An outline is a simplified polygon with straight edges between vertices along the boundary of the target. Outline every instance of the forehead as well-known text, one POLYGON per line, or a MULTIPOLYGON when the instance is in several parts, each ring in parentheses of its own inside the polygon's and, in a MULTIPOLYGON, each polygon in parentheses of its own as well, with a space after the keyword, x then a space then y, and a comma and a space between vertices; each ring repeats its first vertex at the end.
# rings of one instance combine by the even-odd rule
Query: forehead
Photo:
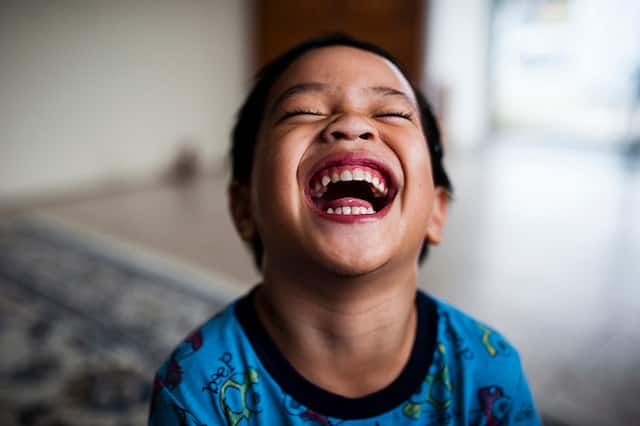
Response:
POLYGON ((320 83, 338 91, 365 89, 371 87, 388 87, 404 92, 411 98, 415 98, 411 85, 398 68, 385 58, 371 52, 347 46, 330 46, 312 50, 304 54, 293 62, 279 77, 271 89, 269 98, 273 101, 274 97, 291 86, 308 83, 320 83))

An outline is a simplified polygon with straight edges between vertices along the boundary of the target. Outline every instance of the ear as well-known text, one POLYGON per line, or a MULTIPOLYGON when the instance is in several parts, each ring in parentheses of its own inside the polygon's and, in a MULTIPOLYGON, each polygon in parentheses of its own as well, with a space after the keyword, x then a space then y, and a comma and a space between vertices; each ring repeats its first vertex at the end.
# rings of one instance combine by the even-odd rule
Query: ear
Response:
POLYGON ((434 204, 431 216, 429 222, 425 239, 430 243, 436 245, 441 242, 443 229, 446 219, 449 200, 449 195, 445 188, 441 187, 436 187, 435 190, 434 204))
POLYGON ((256 231, 255 225, 251 211, 250 192, 250 186, 241 184, 234 180, 228 187, 229 206, 231 216, 239 236, 245 241, 250 241, 253 237, 256 231))

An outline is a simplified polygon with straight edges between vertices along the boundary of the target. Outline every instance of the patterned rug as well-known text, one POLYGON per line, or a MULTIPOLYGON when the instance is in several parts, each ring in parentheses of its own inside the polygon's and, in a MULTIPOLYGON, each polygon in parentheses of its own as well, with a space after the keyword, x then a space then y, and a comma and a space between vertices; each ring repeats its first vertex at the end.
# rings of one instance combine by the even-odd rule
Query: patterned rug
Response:
POLYGON ((197 289, 136 262, 87 242, 77 235, 32 222, 23 221, 0 225, 0 384, 0 425, 43 426, 141 425, 146 422, 151 379, 155 370, 170 351, 190 330, 217 312, 228 300, 197 289))

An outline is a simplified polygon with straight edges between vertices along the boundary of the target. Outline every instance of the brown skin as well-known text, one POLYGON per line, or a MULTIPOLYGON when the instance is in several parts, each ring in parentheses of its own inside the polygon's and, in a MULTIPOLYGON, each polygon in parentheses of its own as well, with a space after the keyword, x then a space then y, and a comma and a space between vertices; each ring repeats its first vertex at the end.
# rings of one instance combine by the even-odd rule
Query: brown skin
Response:
POLYGON ((265 248, 263 267, 264 279, 256 298, 256 309, 268 332, 289 362, 309 381, 329 391, 348 397, 360 397, 384 388, 399 375, 409 358, 416 331, 415 293, 418 253, 425 239, 435 244, 439 243, 446 215, 448 197, 444 188, 434 187, 428 151, 413 92, 408 82, 392 64, 375 54, 349 47, 337 46, 313 50, 295 61, 280 77, 271 90, 255 153, 251 184, 245 187, 234 182, 230 187, 231 212, 240 236, 247 241, 258 231, 265 248), (310 208, 304 194, 311 168, 325 157, 338 152, 360 152, 382 161, 390 168, 398 186, 398 192, 387 215, 379 219, 348 224, 335 222, 320 216, 310 208), (302 83, 315 85, 283 98, 282 94, 291 87, 302 83), (309 112, 283 119, 284 113, 301 109, 309 112), (410 118, 395 116, 397 112, 411 114, 410 118), (394 91, 371 90, 382 86, 394 91))

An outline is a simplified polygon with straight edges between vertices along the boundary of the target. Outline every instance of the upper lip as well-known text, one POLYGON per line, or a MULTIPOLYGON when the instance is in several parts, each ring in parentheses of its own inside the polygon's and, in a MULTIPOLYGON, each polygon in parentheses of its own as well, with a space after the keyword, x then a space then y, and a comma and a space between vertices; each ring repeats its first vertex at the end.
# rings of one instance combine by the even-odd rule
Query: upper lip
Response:
POLYGON ((315 164, 307 175, 305 181, 308 190, 310 180, 320 171, 331 167, 335 167, 347 165, 358 165, 367 166, 378 170, 383 173, 387 180, 387 184, 391 191, 397 189, 397 179, 391 167, 383 160, 367 152, 338 152, 329 155, 315 164))

